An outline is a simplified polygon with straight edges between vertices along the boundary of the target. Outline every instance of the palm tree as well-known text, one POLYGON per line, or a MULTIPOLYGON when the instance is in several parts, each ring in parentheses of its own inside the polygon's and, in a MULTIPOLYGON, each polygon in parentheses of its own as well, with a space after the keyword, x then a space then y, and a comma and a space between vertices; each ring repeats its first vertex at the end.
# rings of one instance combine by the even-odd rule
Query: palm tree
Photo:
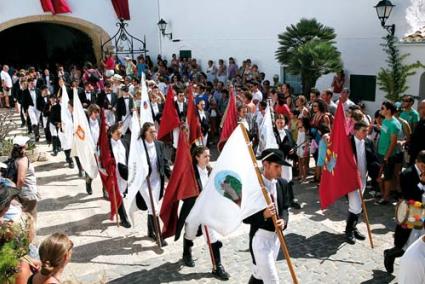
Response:
POLYGON ((287 66, 289 72, 294 75, 300 75, 302 80, 303 94, 308 95, 312 87, 314 87, 320 76, 333 72, 337 72, 343 69, 340 53, 334 45, 334 40, 336 36, 334 29, 323 25, 314 19, 301 19, 299 23, 287 27, 285 32, 278 35, 280 48, 276 51, 276 58, 279 63, 287 66))

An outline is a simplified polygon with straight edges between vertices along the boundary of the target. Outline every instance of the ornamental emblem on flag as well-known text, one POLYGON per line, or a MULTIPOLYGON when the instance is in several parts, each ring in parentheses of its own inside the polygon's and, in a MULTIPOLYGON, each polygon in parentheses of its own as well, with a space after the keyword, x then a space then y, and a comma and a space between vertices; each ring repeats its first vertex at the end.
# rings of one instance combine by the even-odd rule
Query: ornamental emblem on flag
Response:
POLYGON ((242 184, 241 179, 238 174, 232 171, 226 170, 225 171, 221 171, 217 173, 214 179, 215 188, 221 195, 229 199, 235 203, 239 206, 241 205, 242 191, 242 184))
POLYGON ((143 107, 145 110, 148 109, 148 105, 146 101, 143 102, 143 107))
POLYGON ((85 138, 85 132, 81 126, 79 124, 77 128, 76 134, 79 138, 80 140, 84 140, 85 138))
POLYGON ((333 175, 334 175, 334 169, 336 165, 337 156, 338 155, 334 152, 328 147, 327 151, 326 149, 326 153, 325 164, 324 169, 328 171, 333 175))

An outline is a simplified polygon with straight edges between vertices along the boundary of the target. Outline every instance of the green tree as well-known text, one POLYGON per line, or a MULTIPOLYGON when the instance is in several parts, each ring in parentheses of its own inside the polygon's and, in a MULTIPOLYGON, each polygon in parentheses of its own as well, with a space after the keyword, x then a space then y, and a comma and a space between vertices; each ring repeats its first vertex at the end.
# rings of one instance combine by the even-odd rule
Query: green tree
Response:
POLYGON ((291 25, 286 28, 286 31, 278 35, 279 43, 279 47, 275 54, 277 61, 281 64, 287 66, 287 71, 294 75, 300 75, 302 81, 303 93, 307 96, 313 86, 314 87, 317 81, 322 75, 342 70, 343 66, 341 59, 340 53, 335 46, 335 41, 336 35, 333 28, 325 26, 314 19, 303 19, 295 25, 291 25))
POLYGON ((382 45, 388 57, 386 61, 388 64, 388 68, 381 68, 377 77, 377 82, 379 89, 385 92, 385 97, 389 100, 394 101, 398 101, 403 94, 408 90, 407 79, 410 76, 416 74, 416 69, 425 67, 418 61, 412 64, 403 64, 403 62, 410 54, 401 54, 397 44, 397 39, 392 35, 387 35, 385 38, 385 43, 382 45))

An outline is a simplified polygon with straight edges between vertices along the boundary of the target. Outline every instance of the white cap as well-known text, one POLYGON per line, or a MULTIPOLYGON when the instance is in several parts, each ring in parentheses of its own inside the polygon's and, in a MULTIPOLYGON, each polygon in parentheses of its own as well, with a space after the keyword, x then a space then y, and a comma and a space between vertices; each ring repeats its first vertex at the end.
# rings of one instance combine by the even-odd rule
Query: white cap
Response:
POLYGON ((1 162, 0 163, 0 168, 7 168, 8 167, 5 163, 1 162))
POLYGON ((131 58, 127 56, 126 55, 125 60, 131 60, 131 58))
POLYGON ((113 80, 122 81, 123 80, 122 76, 118 74, 114 74, 112 78, 113 80))
POLYGON ((21 146, 21 147, 25 146, 30 139, 29 137, 25 136, 15 136, 13 140, 13 144, 16 145, 21 146))

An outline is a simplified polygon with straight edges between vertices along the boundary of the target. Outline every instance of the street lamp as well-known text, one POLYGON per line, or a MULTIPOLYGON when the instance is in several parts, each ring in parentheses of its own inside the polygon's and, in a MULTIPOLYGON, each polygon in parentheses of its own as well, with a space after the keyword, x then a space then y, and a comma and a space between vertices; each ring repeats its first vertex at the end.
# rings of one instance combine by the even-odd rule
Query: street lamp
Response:
POLYGON ((161 18, 159 22, 157 24, 163 36, 168 36, 171 41, 172 39, 172 33, 166 33, 166 28, 168 23, 164 20, 161 18))
POLYGON ((382 0, 378 2, 378 3, 374 8, 376 9, 377 15, 381 23, 381 26, 385 29, 393 36, 394 36, 395 30, 395 24, 390 25, 386 25, 386 21, 387 21, 392 11, 393 7, 396 7, 388 0, 382 0))

